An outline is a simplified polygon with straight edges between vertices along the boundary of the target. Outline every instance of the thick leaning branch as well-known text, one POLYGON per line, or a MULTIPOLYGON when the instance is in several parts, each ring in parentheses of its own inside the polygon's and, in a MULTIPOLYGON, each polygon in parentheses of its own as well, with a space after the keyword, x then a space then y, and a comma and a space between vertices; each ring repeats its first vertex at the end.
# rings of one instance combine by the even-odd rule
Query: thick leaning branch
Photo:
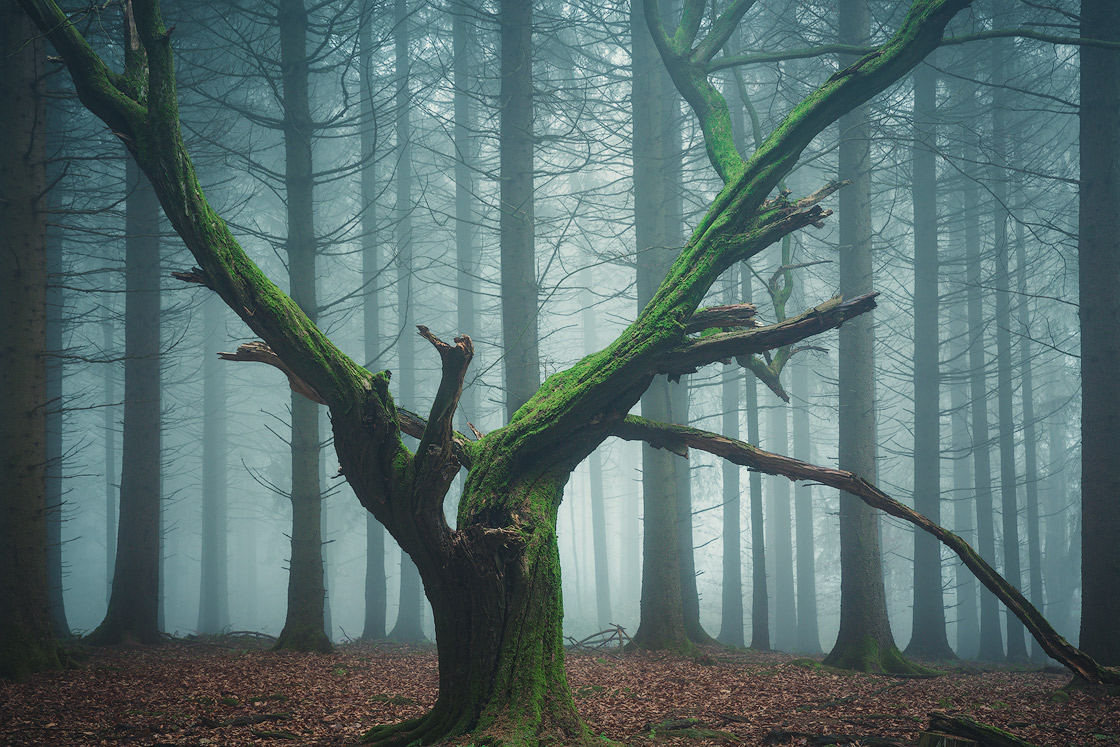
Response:
POLYGON ((792 480, 809 480, 846 492, 859 498, 868 505, 901 519, 930 534, 956 553, 969 570, 1021 620, 1048 655, 1065 665, 1074 673, 1091 682, 1120 685, 1120 668, 1103 666, 1060 636, 1033 605, 961 538, 889 496, 874 485, 851 472, 813 465, 793 458, 764 451, 744 442, 718 434, 678 425, 661 423, 629 415, 612 433, 621 439, 644 441, 657 448, 665 448, 679 454, 686 453, 688 448, 695 448, 726 459, 734 463, 772 475, 784 476, 792 480))
POLYGON ((846 321, 876 308, 876 292, 846 302, 837 296, 799 315, 777 324, 735 332, 722 333, 699 338, 691 338, 675 349, 670 351, 658 361, 658 373, 677 376, 694 372, 703 366, 727 359, 759 353, 787 346, 842 325, 846 321))

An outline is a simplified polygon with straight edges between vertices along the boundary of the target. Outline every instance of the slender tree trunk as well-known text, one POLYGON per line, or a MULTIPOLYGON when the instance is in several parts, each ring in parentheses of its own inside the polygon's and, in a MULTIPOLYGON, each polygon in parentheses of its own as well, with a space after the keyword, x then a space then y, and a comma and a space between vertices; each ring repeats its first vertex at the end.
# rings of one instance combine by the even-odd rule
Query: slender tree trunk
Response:
MULTIPOLYGON (((367 367, 373 368, 381 353, 379 277, 382 269, 378 234, 376 197, 379 191, 377 168, 377 124, 373 98, 374 48, 372 27, 377 16, 375 5, 369 4, 362 9, 359 34, 361 74, 359 84, 361 100, 361 125, 359 133, 362 166, 360 171, 363 293, 362 297, 364 360, 367 367)), ((387 592, 384 527, 368 512, 365 523, 366 545, 364 598, 365 606, 362 638, 366 640, 384 639, 386 635, 387 592)))
MULTIPOLYGON (((720 631, 717 640, 726 646, 745 647, 741 549, 742 541, 740 487, 740 467, 728 461, 723 461, 722 468, 722 595, 720 631)), ((731 438, 739 438, 739 391, 742 380, 741 368, 733 364, 723 366, 721 391, 722 419, 721 432, 731 438)), ((728 304, 737 302, 735 267, 727 272, 728 289, 726 300, 728 304)))
MULTIPOLYGON (((117 510, 116 501, 118 488, 117 479, 118 473, 116 463, 116 423, 114 402, 116 398, 116 390, 113 364, 105 363, 104 368, 103 382, 105 402, 103 415, 105 487, 105 537, 106 605, 111 597, 113 582, 113 567, 115 559, 117 540, 117 510)), ((108 351, 113 350, 113 322, 107 319, 102 322, 103 338, 103 350, 108 351)))
MULTIPOLYGON (((852 495, 840 494, 841 586, 841 620, 837 642, 825 661, 832 665, 871 671, 895 671, 907 667, 895 645, 887 617, 880 556, 876 513, 852 495)), ((865 104, 840 119, 840 177, 853 182, 839 194, 840 292, 847 299, 872 291, 870 191, 870 111, 865 104)), ((873 482, 876 478, 876 440, 874 384, 874 332, 870 313, 842 326, 839 335, 839 466, 873 482)), ((869 38, 870 16, 866 0, 840 0, 840 42, 864 44, 869 38)))
POLYGON ((534 213, 533 85, 532 66, 532 0, 501 0, 499 11, 501 53, 500 129, 500 234, 502 319, 507 420, 512 420, 514 412, 541 387, 538 345, 538 291, 536 275, 534 213))
POLYGON ((0 158, 0 225, 4 226, 4 251, 0 252, 0 311, 4 324, 4 343, 0 348, 0 384, 5 394, 0 400, 0 478, 5 489, 0 490, 0 678, 23 679, 36 672, 61 666, 48 595, 45 464, 47 452, 47 375, 45 354, 47 347, 46 186, 45 115, 43 83, 45 59, 44 44, 21 9, 10 3, 0 8, 0 47, 8 51, 0 71, 0 135, 5 145, 0 158))
MULTIPOLYGON (((975 515, 974 486, 971 467, 972 447, 969 431, 968 352, 968 329, 965 316, 958 308, 950 310, 949 333, 951 341, 952 379, 950 395, 953 467, 953 531, 972 546, 975 542, 975 515)), ((954 564, 954 577, 957 656, 970 659, 975 658, 979 644, 979 627, 977 611, 975 579, 971 572, 960 564, 954 564)))
MULTIPOLYGON (((971 405, 972 447, 978 552, 989 563, 995 562, 994 511, 991 478, 991 460, 989 434, 987 368, 983 303, 983 278, 980 239, 980 192, 974 180, 966 180, 963 192, 963 212, 966 258, 966 293, 968 328, 969 393, 971 405)), ((977 656, 980 660, 992 661, 1004 658, 1002 636, 999 626, 997 599, 988 590, 980 589, 980 635, 977 656)), ((973 86, 965 84, 963 117, 980 116, 976 92, 973 86)), ((969 140, 965 152, 966 160, 979 158, 977 145, 969 140)), ((963 65, 962 80, 975 79, 975 65, 963 65)))
MULTIPOLYGON (((290 295, 313 323, 317 316, 316 268, 316 239, 314 227, 313 176, 311 140, 312 132, 308 85, 309 67, 306 48, 308 20, 303 0, 281 0, 278 7, 284 111, 285 177, 288 234, 286 244, 290 281, 290 295)), ((322 498, 320 488, 320 442, 319 405, 292 391, 291 494, 293 517, 286 621, 277 644, 280 649, 327 652, 331 647, 324 625, 325 590, 321 530, 322 498)))
MULTIPOLYGON (((936 95, 937 75, 933 65, 919 64, 914 73, 914 109, 913 113, 914 143, 912 157, 912 193, 914 217, 914 346, 913 369, 914 393, 914 509, 936 523, 941 524, 939 324, 938 279, 939 264, 938 245, 936 150, 936 95)), ((914 582, 912 635, 905 654, 926 659, 951 659, 954 655, 947 638, 942 580, 941 547, 937 540, 925 532, 914 531, 914 582)))
MULTIPOLYGON (((1029 597, 1032 604, 1041 611, 1045 605, 1042 577, 1040 522, 1040 502, 1038 489, 1037 448, 1038 432, 1034 409, 1033 356, 1031 341, 1031 322, 1029 300, 1027 293, 1027 267, 1024 236, 1022 230, 1018 230, 1016 243, 1017 269, 1017 288, 1019 297, 1020 363, 1022 382, 1022 414, 1024 425, 1024 472, 1027 501, 1027 518, 1029 573, 1029 597)), ((1031 660, 1037 663, 1045 662, 1046 657, 1037 640, 1031 637, 1031 660)))
MULTIPOLYGON (((410 41, 410 19, 406 0, 395 0, 394 7, 395 60, 397 79, 395 107, 397 155, 395 183, 396 243, 398 310, 401 331, 397 342, 401 401, 410 405, 416 402, 416 372, 414 322, 415 302, 414 298, 412 208, 413 199, 411 108, 410 82, 411 70, 409 53, 410 41)), ((405 642, 418 642, 426 640, 422 628, 424 595, 419 574, 411 558, 402 551, 400 565, 399 603, 397 619, 388 637, 393 640, 405 642)))
MULTIPOLYGON (((774 584, 774 648, 783 651, 793 651, 797 644, 797 612, 795 604, 795 589, 792 537, 791 484, 789 480, 770 477, 771 525, 773 532, 774 584)), ((778 453, 789 453, 789 409, 784 402, 773 402, 769 411, 769 431, 770 448, 774 448, 778 453)))
MULTIPOLYGON (((471 22, 471 6, 464 1, 455 6, 452 25, 454 53, 453 63, 454 91, 454 123, 453 134, 456 157, 454 167, 455 193, 455 229, 457 293, 456 299, 457 323, 460 334, 475 334, 479 324, 476 309, 476 279, 479 264, 476 243, 474 193, 474 172, 477 160, 478 144, 472 134, 475 124, 472 95, 476 72, 471 62, 471 51, 476 41, 471 22)), ((468 432, 467 422, 480 416, 477 387, 466 386, 460 399, 458 411, 462 431, 468 432)))
MULTIPOLYGON (((46 357, 46 483, 48 578, 52 623, 59 638, 67 638, 71 635, 64 602, 64 566, 62 532, 64 499, 63 482, 63 363, 59 354, 63 352, 63 334, 66 298, 61 286, 63 269, 62 239, 59 227, 48 225, 46 233, 46 269, 48 274, 46 304, 46 350, 51 354, 46 357)), ((47 152, 54 162, 47 166, 48 184, 54 185, 47 195, 47 212, 56 215, 62 206, 57 185, 64 172, 58 157, 58 136, 65 126, 57 103, 47 102, 45 120, 47 152)))
MULTIPOLYGON (((761 473, 751 470, 748 483, 750 499, 752 556, 752 578, 751 639, 750 648, 761 651, 771 651, 769 627, 769 603, 765 545, 765 531, 761 473)), ((752 375, 747 375, 744 405, 747 416, 747 428, 748 442, 761 448, 758 410, 757 379, 752 375)), ((750 304, 753 298, 750 272, 743 271, 742 275, 743 301, 750 304)))
POLYGON ((86 640, 99 646, 131 641, 153 644, 161 642, 158 623, 159 603, 161 485, 160 316, 159 204, 147 179, 129 158, 126 166, 125 245, 125 378, 119 532, 113 579, 113 587, 105 619, 86 640))
MULTIPOLYGON (((1066 474, 1068 450, 1064 424, 1056 415, 1050 422, 1048 431, 1049 473, 1045 527, 1045 551, 1046 566, 1044 575, 1046 596, 1045 615, 1059 633, 1072 638, 1070 620, 1076 580, 1072 578, 1071 567, 1075 569, 1073 548, 1070 539, 1070 518, 1071 508, 1067 492, 1066 474)), ((1050 409, 1059 414, 1061 406, 1066 403, 1057 399, 1050 409)))
MULTIPOLYGON (((800 481, 795 484, 795 499, 797 589, 797 630, 796 651, 815 655, 821 652, 817 610, 815 561, 816 543, 814 536, 812 486, 808 482, 800 481)), ((796 404, 792 412, 793 432, 793 454, 796 459, 812 462, 811 433, 809 414, 810 394, 808 365, 801 361, 793 366, 791 376, 791 396, 796 404)))
MULTIPOLYGON (((600 630, 605 630, 613 621, 608 561, 608 548, 601 450, 596 450, 588 457, 589 467, 589 489, 591 500, 591 511, 596 601, 596 617, 600 630)), ((590 270, 583 270, 582 319, 585 355, 598 351, 595 323, 595 314, 589 289, 593 280, 590 270)))
MULTIPOLYGON (((637 285, 638 310, 648 304, 675 252, 668 248, 666 208, 670 201, 666 176, 666 127, 668 102, 663 95, 663 76, 641 9, 636 3, 631 12, 632 49, 632 94, 637 285)), ((642 445, 643 526, 640 624, 634 642, 645 648, 686 650, 691 646, 685 627, 681 587, 680 554, 675 469, 682 460, 666 451, 642 445)), ((657 378, 641 398, 643 416, 675 423, 669 383, 664 377, 657 378)))
POLYGON ((222 346, 226 308, 219 298, 212 296, 203 301, 204 350, 203 375, 202 512, 201 573, 200 604, 198 633, 217 633, 229 625, 228 605, 227 492, 226 394, 225 365, 217 355, 222 346))
MULTIPOLYGON (((1120 640, 1116 627, 1120 614, 1120 541, 1120 469, 1120 397, 1116 397, 1115 374, 1120 367, 1120 253, 1116 244, 1120 231, 1120 118, 1120 52, 1085 46, 1081 48, 1081 114, 1080 123, 1081 167, 1079 259, 1082 390, 1082 608, 1080 642, 1082 649, 1104 665, 1120 665, 1120 640)), ((1082 0, 1081 36, 1115 42, 1120 41, 1120 6, 1109 0, 1082 0)))
MULTIPOLYGON (((1011 102, 1006 87, 1007 82, 1005 40, 994 40, 993 45, 993 85, 992 125, 993 171, 992 193, 995 200, 994 231, 996 271, 995 279, 996 319, 998 429, 1003 540, 1004 577, 1018 589, 1022 586, 1021 564, 1018 521, 1017 475, 1015 451, 1015 425, 1013 409, 1013 388, 1010 283, 1010 248, 1008 238, 1009 209, 1008 204, 1007 140, 1008 136, 1007 113, 1011 102)), ((1006 616, 1007 656, 1012 662, 1026 661, 1025 630, 1018 618, 1009 612, 1006 616)))

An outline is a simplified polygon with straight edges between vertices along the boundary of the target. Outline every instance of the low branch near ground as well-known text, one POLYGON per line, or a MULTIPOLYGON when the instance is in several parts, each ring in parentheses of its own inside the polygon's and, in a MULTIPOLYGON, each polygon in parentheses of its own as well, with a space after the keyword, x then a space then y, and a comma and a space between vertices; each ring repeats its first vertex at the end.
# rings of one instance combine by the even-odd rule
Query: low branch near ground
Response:
MULTIPOLYGON (((1008 732, 992 726, 986 725, 964 716, 956 716, 940 712, 932 712, 930 716, 929 732, 963 738, 969 740, 974 740, 975 744, 993 747, 1035 747, 1034 744, 1018 738, 1008 732)), ((923 740, 927 737, 923 733, 923 740)), ((937 743, 931 740, 931 744, 937 743)), ((924 740, 922 744, 928 743, 924 740)))
POLYGON ((658 363, 658 373, 678 376, 694 372, 703 366, 723 360, 759 353, 792 344, 834 328, 838 328, 846 321, 876 308, 876 292, 848 301, 836 297, 801 314, 776 324, 742 331, 716 334, 696 339, 689 339, 679 347, 667 353, 658 363))
POLYGON ((1084 652, 1068 643, 1030 602, 963 540, 921 514, 895 500, 874 485, 851 472, 813 465, 793 458, 764 451, 744 442, 718 434, 678 425, 655 422, 636 416, 627 416, 612 433, 622 439, 644 441, 657 448, 665 448, 679 454, 687 454, 688 448, 695 448, 724 458, 734 463, 769 474, 784 476, 792 480, 809 480, 846 492, 859 498, 869 505, 907 522, 932 535, 954 552, 976 577, 1018 617, 1047 654, 1087 681, 1108 684, 1120 684, 1120 668, 1103 666, 1084 652))

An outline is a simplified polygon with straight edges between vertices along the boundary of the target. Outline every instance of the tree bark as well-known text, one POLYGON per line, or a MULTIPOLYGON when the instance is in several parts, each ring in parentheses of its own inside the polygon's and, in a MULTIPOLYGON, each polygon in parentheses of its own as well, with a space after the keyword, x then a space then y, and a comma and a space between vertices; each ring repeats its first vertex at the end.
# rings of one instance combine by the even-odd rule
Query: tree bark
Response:
MULTIPOLYGON (((993 83, 992 120, 992 193, 994 200, 994 249, 996 266, 995 283, 996 320, 998 431, 1000 463, 1001 512, 1003 535, 1004 576, 1019 589, 1022 584, 1021 563, 1018 520, 1018 476, 1016 467, 1011 328, 1010 269, 1010 247, 1008 237, 1008 225, 1011 218, 1008 206, 1008 133, 1007 116, 1011 103, 1007 85, 1009 60, 1006 50, 1007 40, 993 40, 992 79, 993 83)), ((1013 615, 1007 614, 1006 619, 1007 656, 1012 662, 1024 662, 1028 659, 1023 627, 1013 615)))
POLYGON ((216 298, 210 297, 203 302, 204 350, 203 374, 202 511, 200 598, 198 632, 205 634, 218 633, 229 625, 228 600, 228 560, 226 400, 225 368, 218 355, 224 333, 225 306, 216 298))
MULTIPOLYGON (((314 220, 312 148, 313 126, 310 112, 307 43, 308 16, 303 0, 280 0, 278 9, 284 113, 285 181, 287 232, 286 246, 291 297, 313 324, 317 316, 316 259, 317 250, 314 220)), ((291 477, 292 531, 286 618, 276 648, 301 651, 328 651, 332 648, 324 626, 325 590, 322 545, 322 498, 320 490, 320 433, 318 404, 294 392, 291 396, 292 427, 291 438, 291 477)))
MULTIPOLYGON (((878 519, 876 513, 856 498, 842 493, 840 499, 841 581, 841 617, 838 638, 825 661, 829 665, 867 671, 910 672, 912 667, 896 648, 888 619, 880 560, 878 519)), ((840 293, 848 297, 870 292, 873 286, 871 252, 870 110, 865 104, 840 119, 839 179, 853 182, 840 193, 839 221, 840 293)), ((839 466, 874 482, 876 478, 876 438, 874 376, 874 328, 870 314, 843 326, 839 333, 839 466)), ((842 0, 839 9, 841 43, 866 44, 870 34, 870 16, 867 0, 842 0)))
POLYGON ((499 98, 500 179, 500 235, 502 319, 507 420, 512 420, 516 411, 539 389, 541 383, 538 344, 538 315, 539 305, 535 258, 533 117, 532 0, 501 0, 499 12, 501 55, 500 65, 501 87, 499 98))
MULTIPOLYGON (((717 640, 722 644, 741 648, 745 646, 741 548, 742 544, 740 484, 740 468, 726 460, 722 465, 722 549, 721 624, 717 640)), ((732 438, 739 438, 739 391, 743 376, 738 366, 724 365, 721 386, 722 432, 732 438)), ((726 300, 730 304, 738 299, 735 267, 728 270, 726 300)))
MULTIPOLYGON (((379 192, 377 168, 376 112, 373 98, 374 48, 372 28, 377 15, 372 4, 363 12, 359 31, 360 67, 361 125, 359 135, 362 166, 360 170, 362 251, 362 304, 363 354, 366 368, 373 366, 381 354, 380 295, 378 291, 382 266, 378 233, 376 198, 379 192)), ((365 523, 366 545, 364 597, 365 606, 362 638, 367 641, 386 638, 387 589, 384 528, 371 514, 367 514, 365 523)))
POLYGON ((131 159, 126 163, 125 242, 125 379, 118 536, 111 596, 104 621, 85 640, 95 645, 111 645, 129 642, 155 644, 162 641, 158 623, 159 599, 161 486, 160 281, 159 203, 151 185, 131 159))
MULTIPOLYGON (((807 483, 797 483, 795 487, 795 497, 797 592, 797 628, 796 651, 814 655, 821 652, 817 613, 815 558, 816 547, 812 500, 812 487, 807 483)), ((792 369, 792 396, 796 404, 792 412, 794 457, 807 462, 811 461, 811 433, 809 413, 810 396, 809 373, 806 362, 801 361, 792 369)))
POLYGON ((4 343, 0 347, 0 384, 5 394, 0 400, 0 476, 4 489, 0 491, 0 678, 23 679, 38 671, 59 668, 61 664, 48 598, 46 507, 47 405, 46 336, 47 271, 46 262, 46 173, 44 84, 45 68, 44 45, 23 11, 11 3, 0 8, 0 47, 10 51, 0 69, 0 137, 6 145, 0 159, 0 225, 4 226, 4 251, 0 251, 0 316, 4 321, 4 343))
MULTIPOLYGON (((1081 48, 1081 77, 1079 242, 1080 324, 1082 351, 1082 608, 1080 641, 1083 648, 1106 664, 1120 665, 1120 637, 1116 633, 1116 621, 1120 619, 1120 594, 1116 593, 1120 570, 1120 470, 1120 400, 1115 393, 1115 373, 1120 365, 1120 253, 1117 249, 1117 238, 1120 234, 1120 145, 1115 134, 1120 130, 1120 52, 1085 46, 1081 48)), ((1081 12, 1081 35, 1097 39, 1120 42, 1120 6, 1107 0, 1084 0, 1081 12)))
MULTIPOLYGON (((400 396, 402 402, 416 402, 416 376, 415 337, 412 333, 415 313, 412 221, 413 199, 411 108, 410 18, 406 0, 394 0, 395 71, 397 76, 395 102, 397 158, 395 180, 396 257, 397 273, 397 305, 400 334, 397 340, 400 396)), ((420 576, 412 560, 402 551, 400 558, 399 600, 397 620, 388 636, 392 640, 414 643, 426 640, 422 627, 424 599, 420 576)))
MULTIPOLYGON (((780 477, 771 477, 770 482, 769 499, 768 503, 774 565, 774 595, 773 642, 776 649, 789 652, 796 649, 797 618, 792 537, 791 485, 789 481, 780 477)), ((779 453, 789 453, 789 409, 785 402, 770 402, 768 439, 771 448, 776 448, 779 453)))
MULTIPOLYGON (((914 508, 935 523, 941 523, 940 412, 937 180, 936 169, 936 97, 937 75, 933 65, 921 64, 914 71, 914 88, 912 172, 912 193, 914 217, 914 347, 913 366, 914 402, 914 508)), ((925 532, 914 532, 914 580, 912 636, 906 650, 906 655, 933 660, 950 659, 954 656, 947 639, 942 581, 941 549, 936 540, 925 532)))

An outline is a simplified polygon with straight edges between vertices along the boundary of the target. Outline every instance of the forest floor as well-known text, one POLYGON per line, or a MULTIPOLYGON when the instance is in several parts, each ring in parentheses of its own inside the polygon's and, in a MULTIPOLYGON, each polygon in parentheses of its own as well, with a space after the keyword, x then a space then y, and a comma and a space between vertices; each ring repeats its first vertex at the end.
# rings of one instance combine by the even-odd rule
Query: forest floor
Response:
MULTIPOLYGON (((1065 672, 993 670, 958 666, 933 679, 909 679, 839 672, 822 667, 818 661, 781 654, 713 649, 697 658, 645 653, 570 653, 567 660, 570 684, 580 712, 592 729, 618 743, 638 747, 729 744, 916 744, 933 711, 967 716, 1037 745, 1120 745, 1120 694, 1082 689, 1058 692, 1072 679, 1065 672), (850 739, 815 741, 809 735, 848 735, 850 739)), ((25 683, 0 683, 0 745, 126 745, 130 746, 353 745, 367 727, 420 715, 436 701, 437 675, 434 648, 349 644, 330 654, 278 654, 245 643, 244 637, 169 642, 166 646, 78 650, 74 669, 39 675, 25 683)))

